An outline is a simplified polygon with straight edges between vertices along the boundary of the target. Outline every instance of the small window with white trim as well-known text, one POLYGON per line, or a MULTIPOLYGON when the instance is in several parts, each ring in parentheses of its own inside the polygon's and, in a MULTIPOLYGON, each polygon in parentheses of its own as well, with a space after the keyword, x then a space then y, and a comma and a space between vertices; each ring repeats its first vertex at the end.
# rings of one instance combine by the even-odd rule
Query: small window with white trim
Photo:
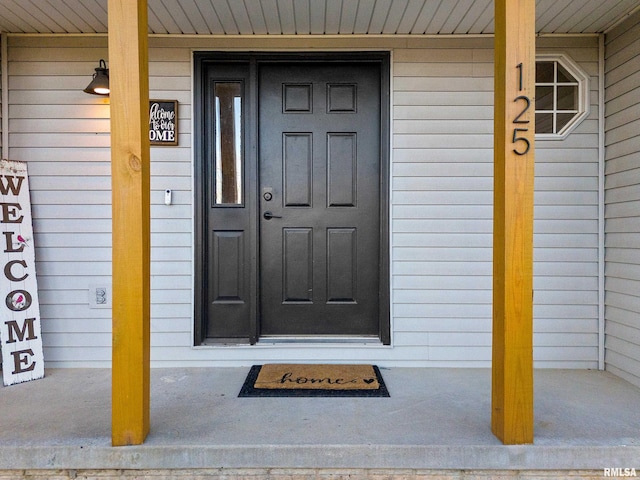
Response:
POLYGON ((536 138, 543 139, 564 139, 588 114, 589 107, 588 96, 588 76, 582 69, 565 55, 557 54, 555 55, 536 55, 536 62, 535 101, 536 138))

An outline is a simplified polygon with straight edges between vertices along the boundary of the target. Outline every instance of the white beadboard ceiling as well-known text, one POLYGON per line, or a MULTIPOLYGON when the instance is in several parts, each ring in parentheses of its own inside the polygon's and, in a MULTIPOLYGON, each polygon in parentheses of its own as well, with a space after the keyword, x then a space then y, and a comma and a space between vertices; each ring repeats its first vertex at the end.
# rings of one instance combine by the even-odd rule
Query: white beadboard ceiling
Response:
MULTIPOLYGON (((240 34, 244 35, 261 34, 279 35, 284 34, 373 34, 493 34, 493 0, 148 0, 149 22, 149 34, 240 34)), ((105 33, 107 29, 107 0, 0 0, 0 31, 11 33, 105 33)), ((538 33, 599 33, 604 32, 639 8, 639 0, 536 0, 536 29, 538 33)))

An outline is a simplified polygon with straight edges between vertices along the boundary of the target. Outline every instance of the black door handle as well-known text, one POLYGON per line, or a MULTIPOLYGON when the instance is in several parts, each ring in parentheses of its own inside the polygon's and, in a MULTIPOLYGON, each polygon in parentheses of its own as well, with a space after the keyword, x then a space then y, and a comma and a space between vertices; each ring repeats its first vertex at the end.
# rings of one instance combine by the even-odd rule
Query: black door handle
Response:
POLYGON ((264 212, 263 217, 264 219, 269 220, 273 218, 283 218, 280 216, 275 215, 271 212, 269 211, 265 211, 267 212, 264 212))

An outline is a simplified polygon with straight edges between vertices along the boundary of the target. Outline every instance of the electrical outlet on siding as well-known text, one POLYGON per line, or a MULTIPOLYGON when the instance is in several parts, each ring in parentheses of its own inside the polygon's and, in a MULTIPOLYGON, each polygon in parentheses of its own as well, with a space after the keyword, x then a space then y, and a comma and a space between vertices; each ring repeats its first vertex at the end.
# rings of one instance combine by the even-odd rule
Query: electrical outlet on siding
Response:
POLYGON ((111 295, 112 292, 111 285, 105 284, 93 284, 89 285, 88 300, 89 304, 89 308, 111 308, 112 304, 111 295))

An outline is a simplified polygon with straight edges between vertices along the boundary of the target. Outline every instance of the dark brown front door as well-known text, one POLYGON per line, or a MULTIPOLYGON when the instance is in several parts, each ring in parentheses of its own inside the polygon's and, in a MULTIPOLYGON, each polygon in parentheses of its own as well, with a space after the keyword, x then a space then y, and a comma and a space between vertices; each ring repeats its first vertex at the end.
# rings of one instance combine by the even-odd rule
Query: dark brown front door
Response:
POLYGON ((259 173, 260 313, 259 329, 261 336, 378 336, 380 332, 379 305, 380 240, 380 130, 381 87, 380 63, 296 62, 260 63, 258 70, 259 135, 258 164, 259 173))
POLYGON ((389 344, 388 159, 388 128, 389 56, 385 53, 236 54, 196 52, 195 59, 194 145, 195 159, 195 344, 227 342, 255 343, 264 337, 378 337, 382 343, 389 344))

